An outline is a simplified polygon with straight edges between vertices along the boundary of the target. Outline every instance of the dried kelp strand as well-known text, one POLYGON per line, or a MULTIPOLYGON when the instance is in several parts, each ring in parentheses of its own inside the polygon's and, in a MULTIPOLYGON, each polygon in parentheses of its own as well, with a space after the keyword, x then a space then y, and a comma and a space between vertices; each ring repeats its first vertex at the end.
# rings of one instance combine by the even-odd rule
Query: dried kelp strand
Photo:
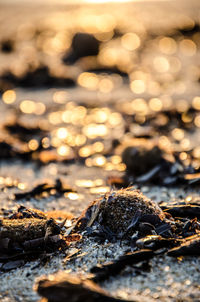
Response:
POLYGON ((92 268, 91 271, 95 276, 94 279, 96 281, 105 280, 111 276, 112 276, 119 273, 128 265, 132 265, 143 261, 147 261, 148 260, 154 256, 154 252, 151 250, 147 249, 143 249, 138 251, 126 253, 126 254, 113 261, 109 263, 97 266, 92 268))
POLYGON ((196 235, 198 236, 193 236, 189 239, 184 242, 179 246, 168 251, 168 255, 173 257, 177 257, 186 255, 195 255, 200 256, 200 235, 196 235))
POLYGON ((167 238, 167 239, 162 237, 158 235, 148 235, 147 237, 141 238, 136 241, 136 246, 141 249, 149 249, 156 250, 161 248, 166 247, 168 248, 173 247, 179 244, 180 244, 181 240, 173 238, 167 238))
POLYGON ((169 213, 174 217, 183 217, 196 218, 200 219, 200 206, 194 205, 177 205, 173 206, 161 207, 164 211, 169 213))

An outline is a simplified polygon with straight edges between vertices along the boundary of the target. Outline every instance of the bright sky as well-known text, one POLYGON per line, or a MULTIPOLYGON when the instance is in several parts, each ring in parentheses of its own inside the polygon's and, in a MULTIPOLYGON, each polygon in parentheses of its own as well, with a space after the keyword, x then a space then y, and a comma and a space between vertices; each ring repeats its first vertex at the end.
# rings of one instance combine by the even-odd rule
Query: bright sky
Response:
MULTIPOLYGON (((118 3, 133 2, 151 2, 159 1, 157 2, 168 1, 177 1, 175 0, 34 0, 34 2, 31 1, 30 5, 31 4, 35 3, 35 4, 39 3, 52 4, 74 4, 91 3, 95 4, 102 3, 115 3, 120 2, 118 3)), ((18 3, 23 2, 27 4, 28 4, 27 0, 0 0, 0 2, 1 4, 6 3, 18 3)))

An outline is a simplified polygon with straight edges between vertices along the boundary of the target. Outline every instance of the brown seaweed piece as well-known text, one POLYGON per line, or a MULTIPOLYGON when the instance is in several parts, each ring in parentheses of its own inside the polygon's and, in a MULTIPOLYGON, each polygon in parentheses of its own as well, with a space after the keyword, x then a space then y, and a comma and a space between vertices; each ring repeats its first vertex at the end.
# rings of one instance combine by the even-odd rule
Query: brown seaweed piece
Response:
POLYGON ((200 234, 199 234, 192 236, 186 239, 181 245, 172 249, 168 251, 168 256, 176 257, 183 256, 191 255, 200 256, 200 234))
POLYGON ((131 265, 146 261, 147 261, 156 255, 154 253, 152 250, 147 249, 143 249, 141 250, 127 253, 121 256, 117 259, 109 263, 108 263, 94 267, 91 269, 91 273, 95 274, 94 278, 92 278, 96 281, 102 281, 107 279, 111 276, 113 276, 121 272, 127 265, 131 265))
POLYGON ((28 88, 35 87, 53 87, 51 86, 60 87, 71 87, 75 86, 75 82, 72 78, 64 77, 58 77, 51 75, 50 71, 48 66, 42 66, 42 65, 33 70, 28 70, 25 74, 21 76, 17 76, 10 71, 5 71, 1 76, 1 80, 2 80, 4 84, 10 84, 12 88, 12 86, 23 87, 25 88, 30 87, 28 88))
POLYGON ((24 264, 25 262, 33 260, 40 256, 44 256, 50 253, 49 255, 58 251, 64 250, 69 246, 72 241, 77 241, 81 240, 81 235, 75 234, 68 236, 63 236, 63 229, 66 219, 61 222, 57 222, 52 218, 48 218, 48 214, 38 210, 27 208, 22 206, 15 212, 11 213, 11 215, 5 218, 0 219, 0 270, 6 271, 24 264))
MULTIPOLYGON (((37 209, 29 208, 26 207, 22 205, 21 204, 17 210, 18 211, 12 211, 8 213, 11 214, 7 217, 4 216, 4 218, 13 219, 33 218, 42 219, 46 219, 47 217, 47 215, 43 212, 37 209)), ((52 218, 54 217, 50 217, 48 218, 52 218)), ((4 210, 3 208, 2 210, 4 210)))
POLYGON ((40 195, 45 192, 49 193, 49 195, 52 191, 53 190, 55 191, 54 195, 59 194, 61 195, 68 192, 75 192, 75 190, 70 187, 71 186, 64 184, 58 177, 55 182, 54 184, 46 183, 39 184, 29 191, 21 193, 15 193, 14 195, 16 200, 19 200, 24 198, 28 199, 32 197, 36 197, 40 195))
POLYGON ((172 238, 163 238, 162 236, 158 235, 148 235, 147 237, 141 238, 136 241, 136 246, 141 249, 147 249, 156 250, 164 247, 168 248, 173 247, 179 245, 181 241, 180 239, 172 238))
POLYGON ((40 278, 35 287, 35 288, 40 295, 46 298, 48 302, 61 302, 65 301, 76 302, 119 302, 125 302, 125 300, 118 299, 111 296, 108 292, 103 289, 98 285, 91 280, 82 278, 78 275, 70 274, 63 272, 59 272, 59 273, 45 277, 40 278))
POLYGON ((200 219, 200 206, 196 205, 171 205, 173 206, 168 205, 166 206, 161 206, 161 207, 164 211, 165 212, 169 213, 174 217, 183 217, 196 218, 200 219))
POLYGON ((51 219, 62 221, 61 225, 62 223, 64 226, 64 222, 67 220, 71 220, 75 217, 74 216, 71 212, 55 210, 44 212, 40 210, 32 208, 28 208, 22 205, 20 205, 17 210, 7 210, 3 208, 1 209, 0 214, 1 216, 2 214, 3 218, 14 219, 34 218, 43 219, 51 219))

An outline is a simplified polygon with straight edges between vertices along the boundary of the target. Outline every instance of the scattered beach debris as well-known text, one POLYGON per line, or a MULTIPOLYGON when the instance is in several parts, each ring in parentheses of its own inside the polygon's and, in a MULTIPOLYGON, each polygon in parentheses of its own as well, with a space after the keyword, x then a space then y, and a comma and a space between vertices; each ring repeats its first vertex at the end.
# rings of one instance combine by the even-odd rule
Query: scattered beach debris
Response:
POLYGON ((20 140, 24 141, 28 141, 34 137, 35 135, 38 139, 38 137, 43 137, 46 132, 45 130, 40 127, 36 126, 37 127, 32 127, 21 123, 17 121, 12 121, 14 122, 5 125, 4 127, 10 134, 15 136, 19 138, 20 140))
POLYGON ((17 87, 29 88, 36 87, 71 87, 75 86, 75 82, 73 79, 65 77, 57 77, 52 75, 48 67, 49 66, 39 66, 39 67, 33 70, 28 70, 27 73, 21 76, 17 76, 10 71, 7 71, 2 74, 0 78, 4 86, 6 85, 11 87, 8 88, 17 87))
POLYGON ((76 190, 75 190, 58 178, 58 179, 55 180, 55 183, 49 182, 48 184, 47 182, 40 184, 36 185, 32 190, 26 192, 20 193, 16 193, 14 194, 15 198, 15 200, 19 200, 27 198, 26 199, 26 200, 32 198, 39 198, 43 197, 43 192, 48 193, 48 195, 55 195, 57 196, 62 195, 65 193, 72 192, 76 192, 76 190))
MULTIPOLYGON (((14 212, 8 209, 17 201, 37 204, 43 209, 49 200, 44 197, 63 197, 75 191, 61 180, 46 181, 43 169, 49 177, 62 174, 60 170, 70 174, 80 164, 86 171, 83 178, 88 178, 87 171, 92 168, 91 178, 101 170, 102 184, 79 186, 83 193, 95 194, 108 192, 110 188, 106 186, 104 176, 108 179, 107 184, 118 188, 133 185, 145 191, 144 184, 149 184, 149 194, 154 195, 152 184, 158 187, 160 197, 164 186, 173 186, 164 196, 168 196, 175 188, 175 193, 185 195, 185 190, 195 188, 197 192, 200 181, 200 152, 199 143, 200 115, 200 100, 198 92, 199 78, 199 67, 196 63, 199 55, 199 25, 192 16, 192 9, 190 16, 180 15, 181 23, 175 15, 175 27, 171 28, 173 16, 170 12, 170 27, 155 29, 142 20, 139 10, 132 19, 127 15, 128 25, 121 18, 121 12, 98 8, 86 13, 85 8, 75 11, 52 13, 40 19, 40 14, 35 14, 31 11, 31 18, 37 17, 41 22, 26 21, 26 15, 21 7, 23 18, 18 17, 15 29, 15 14, 10 18, 5 15, 1 24, 3 37, 0 42, 1 57, 0 92, 2 97, 0 151, 0 158, 4 173, 1 180, 2 205, 6 207, 0 221, 0 271, 7 271, 22 266, 27 262, 39 257, 47 259, 55 252, 59 254, 70 245, 74 247, 65 256, 65 262, 80 259, 80 267, 84 271, 84 264, 92 260, 87 250, 82 252, 82 246, 88 242, 96 244, 103 243, 101 247, 107 253, 108 246, 127 247, 123 254, 110 252, 110 257, 103 257, 106 262, 98 258, 98 264, 93 266, 94 275, 91 281, 109 278, 109 276, 120 274, 127 265, 131 265, 133 269, 143 271, 152 264, 149 259, 161 261, 166 258, 167 265, 171 263, 168 256, 181 258, 188 255, 199 256, 199 203, 171 203, 170 196, 166 204, 162 203, 159 207, 140 193, 133 190, 112 191, 91 204, 79 218, 73 220, 73 215, 63 211, 65 199, 52 201, 53 208, 58 207, 58 211, 43 212, 21 206, 14 212), (31 186, 27 176, 26 186, 20 175, 9 175, 13 163, 21 167, 27 166, 27 172, 33 172, 35 166, 39 170, 29 178, 34 183, 40 172, 41 183, 31 186), (139 143, 138 147, 126 142, 143 139, 145 144, 139 143), (35 88, 31 91, 23 91, 17 87, 35 88), (66 229, 65 219, 71 220, 72 224, 66 229), (149 148, 147 144, 153 140, 156 143, 149 148), (118 153, 118 147, 123 147, 123 153, 118 153), (77 85, 75 90, 65 89, 77 85), (68 168, 66 163, 76 163, 68 168), (58 86, 62 89, 47 89, 58 86), (24 190, 20 193, 13 188, 24 190), (10 199, 14 191, 15 199, 10 199), (9 27, 5 24, 9 19, 9 27), (177 193, 175 186, 181 191, 177 193)), ((178 283, 185 284, 174 274, 171 279, 166 280, 163 291, 156 289, 155 299, 165 299, 167 288, 174 289, 170 292, 176 297, 178 283)), ((104 292, 99 301, 123 301, 115 299, 104 292)), ((78 294, 84 286, 81 280, 79 289, 73 293, 75 301, 81 300, 78 294)), ((50 301, 56 299, 53 290, 58 288, 53 286, 50 297, 46 296, 50 301)), ((88 301, 96 301, 88 286, 88 301)), ((79 207, 78 194, 72 194, 72 200, 76 200, 79 207)), ((191 282, 190 288, 196 285, 189 278, 186 282, 191 282)), ((58 300, 63 291, 58 289, 58 300)), ((75 207, 76 202, 69 205, 75 207)))
POLYGON ((74 234, 70 236, 65 236, 64 226, 66 219, 72 219, 73 216, 65 213, 65 220, 60 222, 51 217, 52 216, 60 217, 55 213, 45 213, 41 211, 20 206, 17 211, 6 213, 2 210, 3 215, 7 214, 4 218, 4 215, 0 220, 0 270, 5 271, 20 266, 28 261, 33 260, 39 257, 54 253, 60 251, 64 251, 70 244, 72 242, 80 240, 82 236, 74 234))
POLYGON ((170 256, 174 257, 185 256, 193 255, 196 256, 200 256, 200 232, 199 234, 192 236, 186 239, 181 245, 170 250, 169 250, 167 254, 170 256))
POLYGON ((182 205, 174 207, 170 206, 160 207, 151 200, 146 197, 139 191, 132 188, 128 188, 108 193, 91 203, 87 209, 81 214, 76 223, 72 232, 77 232, 85 236, 92 236, 93 238, 111 241, 125 240, 132 251, 124 254, 124 255, 108 263, 101 265, 97 268, 92 268, 91 272, 96 274, 96 279, 103 279, 107 278, 111 275, 121 271, 127 265, 139 262, 143 260, 146 261, 150 258, 166 253, 170 256, 195 254, 198 254, 200 225, 198 218, 198 210, 196 216, 192 208, 197 206, 191 205, 187 205, 187 210, 180 211, 181 215, 177 215, 176 207, 186 207, 182 205), (170 212, 171 208, 176 210, 170 212))
POLYGON ((177 152, 167 152, 161 149, 156 145, 150 148, 145 146, 144 143, 139 146, 129 146, 123 151, 122 155, 122 159, 126 166, 126 173, 124 179, 124 183, 137 183, 142 184, 147 183, 158 184, 167 186, 178 185, 198 185, 199 181, 199 170, 196 169, 190 164, 185 165, 180 159, 180 154, 177 152))
POLYGON ((92 272, 95 276, 93 279, 97 282, 103 281, 107 279, 112 276, 115 276, 121 272, 128 265, 134 266, 133 265, 141 262, 145 263, 156 254, 151 250, 145 249, 141 249, 141 250, 133 252, 129 252, 115 260, 109 263, 104 263, 106 264, 96 266, 91 269, 91 274, 92 272))

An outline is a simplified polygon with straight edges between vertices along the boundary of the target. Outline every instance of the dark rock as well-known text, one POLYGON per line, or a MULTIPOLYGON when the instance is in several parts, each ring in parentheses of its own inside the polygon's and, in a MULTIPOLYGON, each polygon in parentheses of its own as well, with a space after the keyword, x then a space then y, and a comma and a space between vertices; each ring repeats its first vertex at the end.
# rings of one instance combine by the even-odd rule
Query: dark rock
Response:
POLYGON ((73 38, 70 52, 67 53, 65 57, 64 55, 63 61, 68 64, 72 64, 78 60, 80 58, 88 56, 94 56, 98 55, 100 42, 96 39, 93 35, 85 33, 76 33, 73 38))
POLYGON ((126 164, 127 170, 131 171, 135 175, 140 175, 145 173, 149 171, 161 162, 163 157, 162 156, 162 152, 160 148, 156 146, 151 149, 147 149, 146 147, 142 146, 135 147, 129 146, 123 151, 122 155, 122 159, 125 164, 126 164))
POLYGON ((5 40, 1 42, 0 47, 2 52, 7 53, 11 53, 14 49, 14 41, 12 40, 5 40))
POLYGON ((20 77, 15 76, 13 73, 9 72, 4 73, 1 77, 1 79, 4 83, 7 82, 15 86, 26 88, 37 87, 53 87, 51 86, 60 87, 70 87, 75 85, 74 79, 61 77, 56 77, 50 74, 49 68, 46 66, 40 66, 34 70, 30 70, 24 75, 20 77))

